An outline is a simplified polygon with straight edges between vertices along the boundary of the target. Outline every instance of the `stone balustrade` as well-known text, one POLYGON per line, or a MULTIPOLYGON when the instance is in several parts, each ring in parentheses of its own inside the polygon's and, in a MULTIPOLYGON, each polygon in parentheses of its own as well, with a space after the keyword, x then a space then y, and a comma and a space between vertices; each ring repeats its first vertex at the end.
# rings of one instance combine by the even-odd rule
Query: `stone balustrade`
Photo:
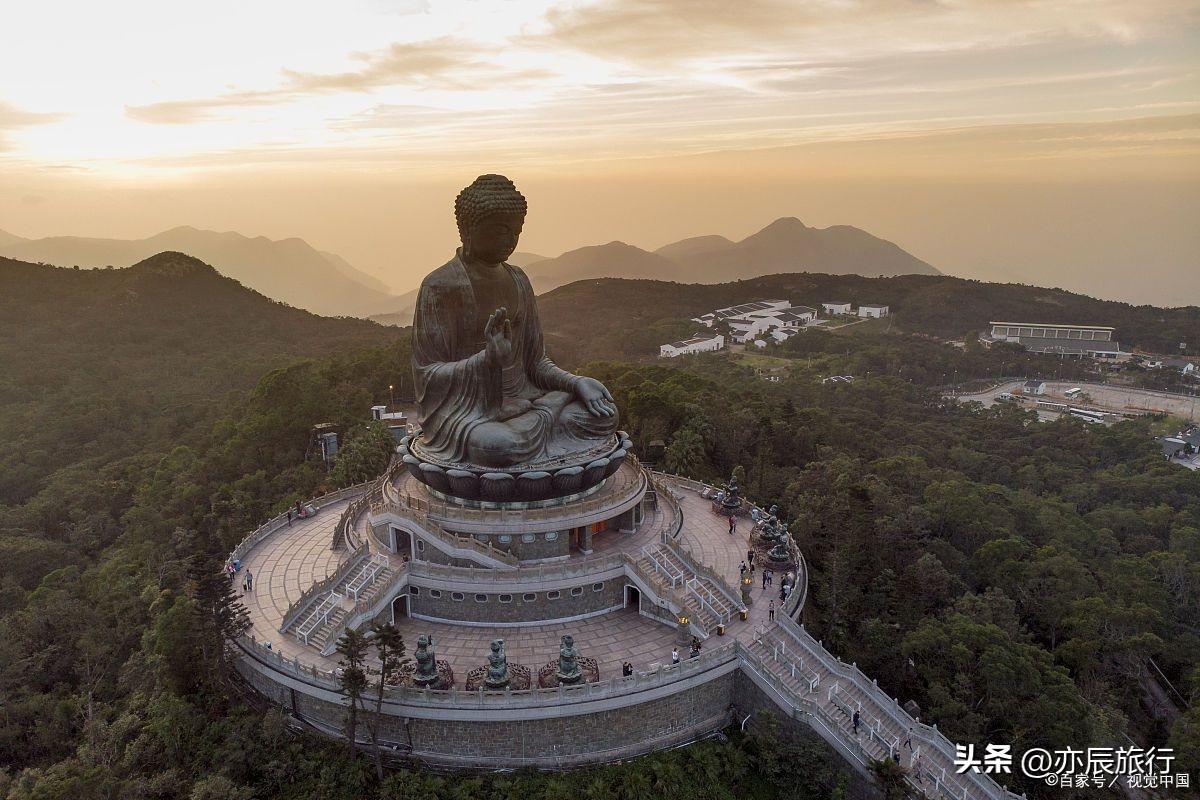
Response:
MULTIPOLYGON (((471 709, 478 708, 513 709, 544 707, 624 697, 694 677, 707 671, 735 662, 746 649, 738 640, 734 641, 674 665, 665 664, 656 670, 636 671, 629 677, 614 676, 599 682, 545 689, 511 690, 496 692, 483 690, 469 691, 454 688, 442 690, 396 686, 385 689, 384 701, 410 707, 471 709)), ((249 636, 242 636, 236 644, 258 664, 278 671, 311 686, 333 692, 341 692, 340 676, 335 672, 321 669, 295 659, 289 659, 249 636)))

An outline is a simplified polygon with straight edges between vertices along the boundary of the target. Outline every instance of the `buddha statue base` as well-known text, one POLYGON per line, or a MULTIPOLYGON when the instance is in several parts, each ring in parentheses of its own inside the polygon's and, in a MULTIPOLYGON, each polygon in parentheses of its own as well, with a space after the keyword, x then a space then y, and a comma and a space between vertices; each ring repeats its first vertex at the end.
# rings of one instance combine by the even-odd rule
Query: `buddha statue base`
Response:
POLYGON ((625 431, 620 431, 587 450, 557 458, 504 468, 487 467, 461 462, 447 462, 423 452, 420 432, 401 441, 402 460, 407 471, 418 481, 440 494, 465 501, 498 504, 535 502, 582 494, 596 487, 618 470, 627 458, 632 445, 625 431))

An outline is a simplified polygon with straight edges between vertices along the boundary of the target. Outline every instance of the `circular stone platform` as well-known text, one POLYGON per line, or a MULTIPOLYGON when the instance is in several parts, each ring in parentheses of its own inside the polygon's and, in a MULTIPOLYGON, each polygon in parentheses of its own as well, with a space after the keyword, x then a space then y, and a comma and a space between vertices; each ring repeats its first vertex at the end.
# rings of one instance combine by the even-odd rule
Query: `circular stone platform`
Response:
MULTIPOLYGON (((247 538, 234 554, 256 577, 254 589, 243 596, 253 625, 240 644, 239 671, 257 691, 330 736, 343 735, 345 708, 334 645, 348 625, 365 631, 372 622, 394 622, 411 651, 419 634, 432 635, 435 660, 453 686, 445 690, 401 685, 386 688, 380 736, 392 749, 443 767, 556 767, 613 760, 679 744, 726 725, 739 688, 739 665, 768 622, 768 595, 757 596, 744 622, 738 613, 737 570, 748 543, 744 536, 728 536, 726 521, 710 513, 700 493, 643 469, 635 458, 628 458, 587 497, 567 500, 552 508, 468 508, 439 500, 407 470, 396 471, 376 502, 361 503, 364 488, 318 500, 319 514, 303 521, 274 520, 247 538), (504 531, 519 542, 527 531, 569 531, 570 549, 553 560, 502 562, 479 540, 484 530, 504 531), (579 685, 538 689, 540 665, 556 663, 562 634, 573 635, 587 679, 579 685), (514 682, 504 691, 487 691, 480 681, 492 639, 503 638, 514 682), (672 666, 671 655, 683 636, 705 641, 700 656, 672 666), (333 532, 346 527, 358 549, 330 550, 333 532), (410 541, 403 552, 388 548, 400 534, 410 541), (686 634, 680 630, 679 617, 688 618, 686 634)), ((379 667, 371 652, 367 667, 379 667)))

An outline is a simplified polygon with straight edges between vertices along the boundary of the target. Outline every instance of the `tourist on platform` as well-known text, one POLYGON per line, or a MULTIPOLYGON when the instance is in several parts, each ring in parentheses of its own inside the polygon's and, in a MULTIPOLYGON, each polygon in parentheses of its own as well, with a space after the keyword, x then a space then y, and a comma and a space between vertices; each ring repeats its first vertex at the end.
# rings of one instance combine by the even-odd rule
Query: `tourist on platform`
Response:
POLYGON ((774 621, 775 615, 774 601, 772 599, 769 603, 768 612, 769 621, 774 621))
POLYGON ((755 551, 752 549, 747 549, 747 560, 752 568, 754 564, 755 551))
POLYGON ((289 508, 287 513, 288 525, 290 528, 293 523, 293 512, 291 508, 289 508))
POLYGON ((742 561, 739 567, 740 577, 744 577, 747 571, 746 561, 742 561))
POLYGON ((622 663, 622 673, 623 677, 630 677, 633 673, 633 668, 630 662, 627 661, 622 663))
POLYGON ((766 573, 767 579, 767 586, 773 586, 773 571, 767 569, 766 573))
POLYGON ((911 750, 913 749, 912 742, 913 728, 910 726, 908 729, 906 738, 903 744, 909 749, 911 750))
POLYGON ((782 583, 779 594, 780 601, 782 602, 786 600, 787 588, 787 583, 782 583))
POLYGON ((677 666, 680 662, 680 657, 677 648, 673 648, 671 655, 672 664, 677 666))
POLYGON ((860 722, 860 715, 858 710, 854 710, 852 718, 853 731, 856 736, 858 733, 858 729, 860 722))
POLYGON ((762 587, 764 591, 768 587, 770 571, 764 570, 762 574, 762 587))
POLYGON ((732 514, 729 518, 729 534, 732 535, 736 532, 736 518, 732 514))
POLYGON ((244 591, 248 592, 253 590, 253 577, 251 572, 249 568, 247 568, 244 578, 244 591))

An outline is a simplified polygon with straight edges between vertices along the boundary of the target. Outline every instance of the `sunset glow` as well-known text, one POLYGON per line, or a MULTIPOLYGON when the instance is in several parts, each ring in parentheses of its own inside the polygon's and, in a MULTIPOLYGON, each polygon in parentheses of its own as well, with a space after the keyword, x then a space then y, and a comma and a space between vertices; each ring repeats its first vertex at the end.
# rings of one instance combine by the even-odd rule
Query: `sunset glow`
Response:
MULTIPOLYGON (((1164 181, 1193 198, 1200 161, 1200 78, 1197 71, 1197 3, 1172 0, 1061 2, 709 2, 402 2, 360 0, 344 3, 281 2, 181 4, 145 2, 24 4, 5 13, 6 43, 0 54, 0 228, 22 235, 143 236, 177 223, 277 236, 297 235, 344 254, 402 289, 445 245, 446 225, 413 209, 446 205, 448 192, 482 169, 510 171, 529 188, 531 201, 552 202, 567 179, 592 185, 603 179, 641 186, 665 205, 654 230, 593 203, 555 213, 529 230, 527 246, 550 253, 620 237, 646 247, 698 232, 743 236, 777 216, 797 214, 813 224, 852 223, 895 238, 948 272, 983 276, 1004 262, 1003 279, 1028 277, 1012 254, 984 258, 979 238, 968 248, 946 245, 945 224, 931 226, 913 218, 872 208, 872 198, 894 197, 897 183, 919 182, 918 195, 968 181, 982 211, 999 184, 1046 180, 1061 190, 1117 180, 1164 181), (833 183, 841 187, 819 207, 795 186, 833 183), (411 220, 411 231, 385 226, 382 206, 411 220), (712 195, 685 186, 701 175, 714 183, 712 195), (337 194, 333 207, 317 198, 337 194)), ((1173 252, 1195 245, 1195 233, 1174 232, 1173 252)))

